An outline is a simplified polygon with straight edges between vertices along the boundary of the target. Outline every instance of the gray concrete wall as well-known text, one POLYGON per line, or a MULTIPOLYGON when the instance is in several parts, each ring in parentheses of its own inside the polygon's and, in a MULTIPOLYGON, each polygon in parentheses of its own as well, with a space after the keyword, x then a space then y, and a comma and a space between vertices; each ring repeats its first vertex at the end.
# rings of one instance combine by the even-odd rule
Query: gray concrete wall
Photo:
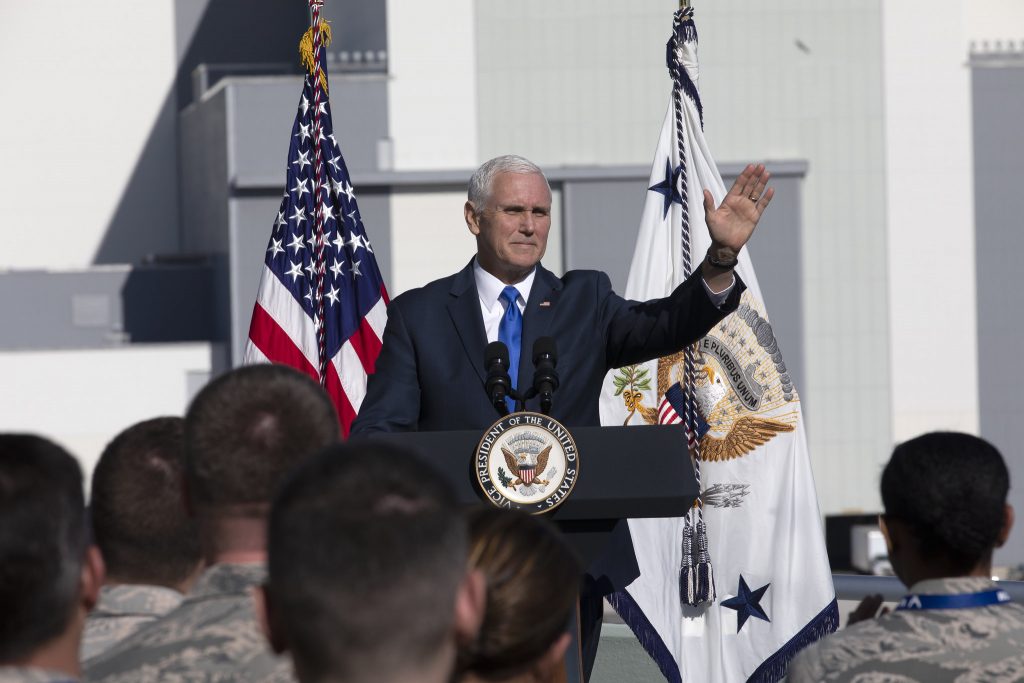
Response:
MULTIPOLYGON (((1015 278, 1021 270, 1020 260, 1024 250, 1024 223, 1018 202, 1024 182, 1024 137, 1020 130, 1024 115, 1024 52, 972 56, 972 97, 973 101, 976 244, 978 364, 980 434, 995 444, 1002 452, 1010 468, 1011 482, 1010 502, 1019 511, 1024 510, 1024 411, 1024 365, 1021 361, 1020 348, 1024 338, 1024 299, 1015 278)), ((996 553, 995 564, 1024 564, 1024 524, 1018 523, 1006 546, 996 553)), ((957 359, 952 358, 949 367, 936 369, 940 372, 956 372, 957 359)), ((936 321, 936 333, 941 334, 942 326, 952 321, 936 321)))
POLYGON ((0 350, 35 350, 103 348, 131 343, 202 341, 214 339, 215 314, 212 303, 215 293, 212 268, 206 263, 176 265, 114 266, 77 271, 17 271, 0 273, 0 318, 8 322, 0 328, 0 350))

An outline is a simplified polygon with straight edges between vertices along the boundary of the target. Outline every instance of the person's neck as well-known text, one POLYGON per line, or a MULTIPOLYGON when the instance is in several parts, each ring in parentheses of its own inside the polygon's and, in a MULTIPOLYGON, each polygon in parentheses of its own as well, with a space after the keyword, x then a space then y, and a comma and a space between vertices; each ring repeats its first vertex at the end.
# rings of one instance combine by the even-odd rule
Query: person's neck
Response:
MULTIPOLYGON (((502 679, 502 683, 537 683, 538 679, 532 670, 510 678, 502 679)), ((490 683, 489 681, 471 672, 468 672, 458 679, 458 683, 490 683)))
POLYGON ((938 579, 959 578, 983 578, 990 579, 992 575, 991 570, 991 556, 980 561, 966 573, 954 571, 947 566, 937 566, 933 563, 918 561, 899 577, 908 588, 922 581, 938 579))
POLYGON ((249 514, 236 515, 223 512, 201 515, 199 525, 201 542, 205 561, 208 566, 224 563, 241 564, 257 564, 266 562, 266 517, 249 514))
POLYGON ((536 264, 524 270, 511 271, 494 267, 493 264, 487 264, 480 260, 478 255, 477 261, 482 269, 506 285, 516 285, 523 281, 536 269, 538 264, 536 264))
POLYGON ((103 585, 109 587, 122 586, 152 586, 170 589, 183 594, 187 593, 205 567, 204 562, 197 562, 192 572, 187 576, 178 581, 156 580, 148 580, 112 573, 108 573, 103 585))
POLYGON ((43 670, 65 674, 69 677, 75 679, 81 679, 81 668, 79 656, 81 643, 81 635, 84 624, 84 614, 74 616, 73 623, 68 626, 63 633, 34 651, 27 657, 21 660, 4 663, 5 665, 43 670))
MULTIPOLYGON (((389 672, 382 675, 380 671, 374 672, 367 672, 367 677, 358 677, 352 680, 327 677, 315 681, 315 683, 450 683, 455 662, 455 655, 454 646, 442 646, 432 661, 420 663, 400 672, 389 672)), ((297 667, 299 680, 303 681, 301 668, 297 667)))

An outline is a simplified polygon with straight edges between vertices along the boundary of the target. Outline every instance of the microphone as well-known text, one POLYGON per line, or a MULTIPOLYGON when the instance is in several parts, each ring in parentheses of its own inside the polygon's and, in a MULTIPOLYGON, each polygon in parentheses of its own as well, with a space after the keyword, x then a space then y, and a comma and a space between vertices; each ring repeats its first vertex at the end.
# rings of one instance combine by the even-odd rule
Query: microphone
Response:
POLYGON ((508 409, 505 398, 511 392, 511 379, 509 375, 509 352, 505 344, 499 341, 489 343, 485 350, 485 366, 487 373, 485 384, 486 392, 492 403, 501 415, 508 415, 508 409))
POLYGON ((554 339, 550 337, 540 337, 535 342, 533 348, 533 360, 535 367, 535 373, 533 383, 534 390, 539 394, 541 412, 546 415, 550 414, 552 403, 552 395, 559 385, 559 381, 555 369, 557 362, 557 353, 554 339))

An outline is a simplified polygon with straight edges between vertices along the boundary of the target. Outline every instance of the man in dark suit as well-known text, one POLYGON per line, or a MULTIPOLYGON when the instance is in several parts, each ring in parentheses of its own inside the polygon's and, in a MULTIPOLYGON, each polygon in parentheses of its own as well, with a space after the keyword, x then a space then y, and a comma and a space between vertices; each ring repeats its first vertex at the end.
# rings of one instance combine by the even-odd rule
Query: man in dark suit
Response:
MULTIPOLYGON (((389 307, 382 349, 351 435, 385 431, 484 430, 501 417, 486 392, 485 346, 496 339, 508 343, 511 358, 513 387, 523 391, 531 386, 533 341, 546 336, 557 342, 559 385, 550 415, 568 427, 599 425, 598 399, 607 370, 668 355, 703 337, 710 328, 736 308, 745 285, 733 272, 739 250, 745 245, 773 194, 764 165, 746 167, 717 210, 708 191, 703 198, 712 245, 693 275, 666 298, 644 302, 627 301, 613 292, 608 275, 597 271, 570 271, 560 279, 540 265, 550 227, 551 191, 540 168, 519 156, 502 156, 486 162, 472 176, 463 215, 477 242, 477 255, 462 271, 396 297, 389 307)), ((585 678, 589 679, 599 637, 604 593, 623 588, 638 575, 627 524, 619 524, 611 542, 615 577, 585 577, 581 598, 580 630, 585 678)), ((538 410, 539 397, 527 402, 526 410, 538 410)))
MULTIPOLYGON (((521 316, 519 349, 510 348, 510 354, 521 356, 512 386, 525 390, 532 382, 531 354, 535 340, 546 335, 556 341, 560 384, 550 415, 569 427, 599 425, 598 399, 607 370, 672 354, 698 339, 736 307, 745 285, 732 272, 737 257, 774 193, 765 187, 770 174, 762 166, 747 166, 717 210, 709 193, 705 192, 705 205, 712 246, 694 274, 667 298, 645 302, 628 301, 613 293, 608 275, 597 271, 570 271, 560 279, 541 265, 550 226, 551 191, 541 169, 521 157, 505 156, 486 162, 472 177, 464 213, 469 230, 477 239, 477 256, 460 272, 399 295, 389 306, 382 350, 351 433, 382 431, 485 429, 500 417, 485 391, 485 346, 501 337, 502 318, 509 316, 512 298, 521 316)), ((537 411, 539 398, 532 399, 525 408, 537 411)))

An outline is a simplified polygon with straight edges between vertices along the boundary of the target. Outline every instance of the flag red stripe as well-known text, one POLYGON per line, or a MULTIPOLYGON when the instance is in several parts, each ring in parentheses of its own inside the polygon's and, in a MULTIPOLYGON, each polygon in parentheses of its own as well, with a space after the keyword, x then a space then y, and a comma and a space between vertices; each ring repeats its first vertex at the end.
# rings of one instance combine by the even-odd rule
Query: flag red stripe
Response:
POLYGON ((360 323, 359 329, 348 340, 352 345, 362 364, 365 371, 368 375, 374 372, 376 358, 380 353, 382 345, 381 341, 364 316, 360 323))
POLYGON ((254 307, 249 334, 249 338, 268 360, 293 367, 306 374, 316 381, 319 381, 317 369, 312 366, 302 352, 289 336, 266 311, 258 301, 254 307))

